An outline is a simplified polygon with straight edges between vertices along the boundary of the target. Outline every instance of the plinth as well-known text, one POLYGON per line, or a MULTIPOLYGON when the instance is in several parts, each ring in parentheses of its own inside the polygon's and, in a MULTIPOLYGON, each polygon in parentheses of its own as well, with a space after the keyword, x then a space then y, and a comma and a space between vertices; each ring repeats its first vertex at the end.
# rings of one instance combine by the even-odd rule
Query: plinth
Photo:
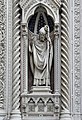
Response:
POLYGON ((32 87, 29 94, 25 93, 22 94, 22 114, 23 120, 28 120, 26 119, 31 120, 60 120, 56 118, 58 117, 59 118, 59 96, 56 95, 51 93, 52 92, 50 88, 50 86, 32 86, 32 87), (55 107, 57 107, 58 105, 58 108, 55 107))

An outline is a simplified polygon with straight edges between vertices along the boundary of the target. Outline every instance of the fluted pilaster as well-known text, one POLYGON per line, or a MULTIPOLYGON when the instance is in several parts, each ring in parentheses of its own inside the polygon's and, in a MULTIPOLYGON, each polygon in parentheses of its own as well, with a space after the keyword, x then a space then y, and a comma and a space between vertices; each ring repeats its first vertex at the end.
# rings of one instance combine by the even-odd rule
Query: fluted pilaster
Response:
POLYGON ((20 11, 19 4, 19 0, 13 0, 13 33, 12 48, 12 110, 15 111, 20 111, 20 11))

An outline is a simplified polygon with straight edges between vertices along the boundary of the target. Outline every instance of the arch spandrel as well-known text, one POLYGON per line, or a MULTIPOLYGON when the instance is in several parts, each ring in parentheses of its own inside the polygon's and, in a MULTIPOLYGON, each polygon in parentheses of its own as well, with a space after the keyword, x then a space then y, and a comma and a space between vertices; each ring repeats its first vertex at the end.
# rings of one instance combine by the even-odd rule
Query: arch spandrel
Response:
POLYGON ((45 0, 40 0, 42 1, 36 0, 32 0, 30 1, 26 1, 20 2, 21 7, 23 11, 22 14, 23 14, 22 17, 23 15, 22 21, 23 23, 27 23, 30 17, 30 16, 34 15, 36 8, 40 6, 45 8, 47 12, 47 14, 51 16, 53 19, 55 23, 56 20, 56 23, 59 23, 59 19, 58 21, 59 15, 56 13, 58 13, 60 5, 57 1, 58 0, 51 0, 53 1, 45 0))

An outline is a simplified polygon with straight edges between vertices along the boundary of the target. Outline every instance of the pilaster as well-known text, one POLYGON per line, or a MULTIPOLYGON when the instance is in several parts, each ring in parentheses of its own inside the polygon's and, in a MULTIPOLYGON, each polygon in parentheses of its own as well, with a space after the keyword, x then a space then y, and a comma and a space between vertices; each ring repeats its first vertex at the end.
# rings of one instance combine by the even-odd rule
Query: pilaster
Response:
POLYGON ((60 116, 59 114, 60 112, 60 74, 61 68, 60 70, 61 63, 60 65, 61 62, 59 58, 60 58, 61 54, 60 53, 60 47, 61 49, 60 44, 61 46, 60 42, 61 44, 60 38, 60 34, 59 33, 60 29, 59 20, 57 22, 59 23, 55 23, 55 30, 54 37, 55 35, 54 46, 54 87, 55 101, 55 118, 58 120, 60 116))

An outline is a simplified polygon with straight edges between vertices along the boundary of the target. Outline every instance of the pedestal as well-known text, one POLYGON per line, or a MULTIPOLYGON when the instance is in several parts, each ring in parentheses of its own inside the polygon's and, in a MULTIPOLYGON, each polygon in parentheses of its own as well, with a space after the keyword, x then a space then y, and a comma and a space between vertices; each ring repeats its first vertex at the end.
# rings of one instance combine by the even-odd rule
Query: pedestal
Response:
POLYGON ((19 110, 13 110, 11 114, 11 120, 21 120, 21 114, 19 110))
POLYGON ((5 109, 0 109, 0 120, 4 120, 6 114, 4 110, 5 109))
POLYGON ((52 89, 51 91, 50 86, 32 86, 31 91, 30 89, 30 94, 38 94, 36 95, 40 94, 38 95, 43 94, 47 94, 45 95, 50 94, 51 94, 52 89))
POLYGON ((61 110, 60 120, 71 120, 71 116, 69 110, 63 110, 62 112, 61 110))
POLYGON ((50 86, 33 86, 32 89, 31 89, 29 94, 28 94, 25 92, 21 95, 22 99, 22 114, 23 120, 55 120, 59 120, 59 119, 60 118, 55 116, 57 115, 58 117, 59 115, 60 113, 60 109, 59 105, 60 107, 59 103, 59 99, 58 95, 52 94, 51 91, 50 86))

